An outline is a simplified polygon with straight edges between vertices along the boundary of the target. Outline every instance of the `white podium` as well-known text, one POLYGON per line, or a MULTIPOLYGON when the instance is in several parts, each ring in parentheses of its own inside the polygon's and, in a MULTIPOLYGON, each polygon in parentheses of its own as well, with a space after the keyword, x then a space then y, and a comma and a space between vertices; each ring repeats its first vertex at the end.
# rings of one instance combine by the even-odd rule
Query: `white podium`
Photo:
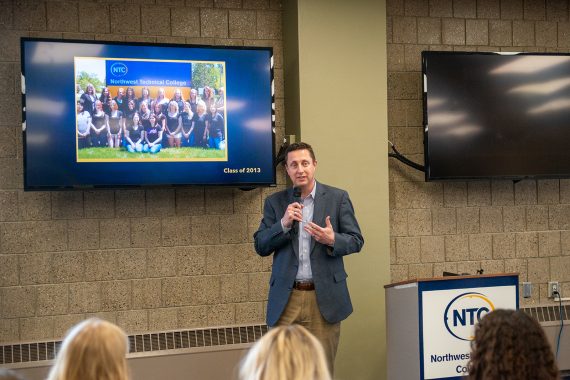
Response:
POLYGON ((470 344, 474 337, 474 326, 484 315, 495 309, 518 309, 518 274, 502 274, 498 275, 456 276, 413 280, 386 285, 387 335, 388 380, 415 379, 460 379, 467 374, 467 365, 470 354, 470 344))

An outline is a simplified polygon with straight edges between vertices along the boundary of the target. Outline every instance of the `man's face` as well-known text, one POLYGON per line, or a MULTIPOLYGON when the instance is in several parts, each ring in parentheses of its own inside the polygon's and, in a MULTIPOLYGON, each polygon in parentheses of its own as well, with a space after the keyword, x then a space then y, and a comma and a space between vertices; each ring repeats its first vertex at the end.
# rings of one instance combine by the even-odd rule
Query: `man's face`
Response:
POLYGON ((305 188, 309 188, 312 186, 317 163, 316 160, 313 160, 308 150, 303 149, 301 150, 296 150, 288 153, 287 160, 286 171, 295 187, 305 188))

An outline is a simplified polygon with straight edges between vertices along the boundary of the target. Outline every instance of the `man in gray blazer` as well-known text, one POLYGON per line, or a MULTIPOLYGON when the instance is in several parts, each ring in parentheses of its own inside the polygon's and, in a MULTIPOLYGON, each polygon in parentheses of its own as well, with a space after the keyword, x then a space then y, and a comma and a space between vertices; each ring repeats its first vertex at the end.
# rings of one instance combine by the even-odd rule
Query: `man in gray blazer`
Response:
POLYGON ((273 253, 273 262, 267 309, 267 324, 271 326, 297 323, 307 327, 323 344, 332 374, 340 333, 340 322, 349 316, 353 310, 346 282, 347 277, 342 256, 361 251, 364 241, 350 199, 346 191, 319 183, 314 178, 317 163, 312 147, 305 143, 293 143, 286 149, 284 166, 293 184, 292 188, 273 194, 266 199, 264 206, 264 214, 258 230, 254 235, 256 252, 263 257, 273 253))

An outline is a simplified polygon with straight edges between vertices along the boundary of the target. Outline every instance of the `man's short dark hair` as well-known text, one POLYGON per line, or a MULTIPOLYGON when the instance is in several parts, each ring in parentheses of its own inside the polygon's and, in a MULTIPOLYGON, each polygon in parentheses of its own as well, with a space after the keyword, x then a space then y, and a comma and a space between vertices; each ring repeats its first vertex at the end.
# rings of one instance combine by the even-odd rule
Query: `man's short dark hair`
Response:
POLYGON ((287 165, 288 153, 299 150, 308 150, 313 161, 316 161, 315 155, 312 147, 310 144, 303 142, 299 142, 297 143, 293 143, 289 145, 286 149, 284 153, 284 158, 283 165, 285 166, 287 165))

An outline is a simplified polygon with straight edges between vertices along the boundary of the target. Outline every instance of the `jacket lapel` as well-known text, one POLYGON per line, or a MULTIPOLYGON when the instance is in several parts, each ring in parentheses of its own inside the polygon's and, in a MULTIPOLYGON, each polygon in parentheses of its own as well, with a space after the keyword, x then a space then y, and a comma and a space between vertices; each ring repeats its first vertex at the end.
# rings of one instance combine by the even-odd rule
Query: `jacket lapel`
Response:
MULTIPOLYGON (((317 188, 316 188, 314 204, 313 218, 313 222, 319 226, 324 227, 325 223, 325 215, 327 199, 326 198, 326 192, 323 186, 318 182, 316 184, 317 188)), ((310 251, 312 255, 315 245, 315 239, 311 239, 310 251)))

